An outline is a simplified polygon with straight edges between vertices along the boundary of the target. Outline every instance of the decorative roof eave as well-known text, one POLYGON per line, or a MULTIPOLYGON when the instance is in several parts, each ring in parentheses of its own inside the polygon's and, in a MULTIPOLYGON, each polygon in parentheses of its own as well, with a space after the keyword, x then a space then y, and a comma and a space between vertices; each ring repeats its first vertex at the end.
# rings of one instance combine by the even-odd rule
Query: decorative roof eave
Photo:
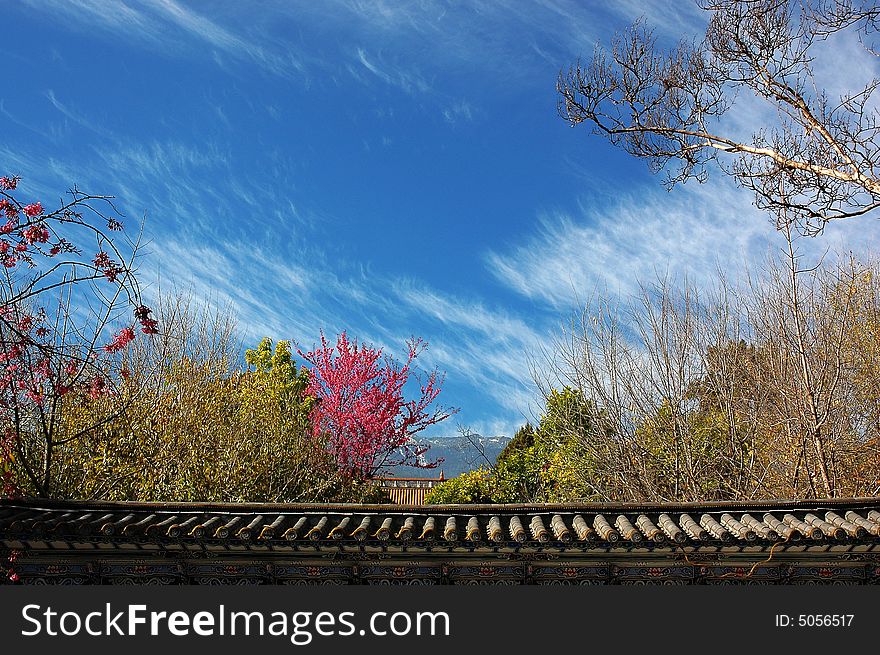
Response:
POLYGON ((381 551, 420 552, 440 551, 454 554, 519 552, 592 553, 634 551, 673 552, 688 548, 734 551, 790 550, 880 550, 880 499, 876 498, 851 499, 657 504, 501 505, 438 505, 414 506, 335 504, 134 503, 98 501, 57 501, 26 499, 0 501, 0 541, 8 547, 42 550, 74 545, 109 550, 148 544, 167 549, 192 548, 278 553, 381 551))

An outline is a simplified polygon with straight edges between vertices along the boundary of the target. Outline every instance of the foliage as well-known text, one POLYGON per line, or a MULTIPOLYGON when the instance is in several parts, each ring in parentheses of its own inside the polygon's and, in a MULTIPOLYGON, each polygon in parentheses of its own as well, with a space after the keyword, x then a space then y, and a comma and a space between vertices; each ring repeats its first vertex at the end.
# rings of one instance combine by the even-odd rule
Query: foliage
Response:
POLYGON ((0 261, 6 274, 0 284, 0 434, 0 467, 6 493, 10 493, 14 477, 18 490, 45 496, 55 492, 58 455, 75 441, 110 418, 106 412, 90 415, 74 432, 62 432, 63 415, 84 396, 94 400, 116 394, 118 381, 127 374, 121 358, 136 336, 136 325, 147 335, 157 334, 158 324, 141 300, 133 266, 139 245, 112 233, 124 230, 109 197, 86 195, 75 188, 69 192, 69 200, 50 212, 40 202, 21 201, 18 177, 1 177, 0 182, 0 216, 7 221, 0 227, 0 261), (109 328, 120 320, 126 308, 134 317, 110 335, 109 328))
POLYGON ((324 443, 313 439, 308 421, 309 400, 302 397, 307 375, 292 364, 289 347, 284 341, 274 345, 267 339, 245 355, 250 368, 243 370, 234 365, 239 348, 234 340, 235 326, 228 312, 192 307, 185 297, 160 298, 158 313, 165 330, 152 341, 140 343, 125 354, 129 374, 113 396, 91 397, 87 394, 70 394, 60 429, 64 434, 85 430, 83 437, 66 443, 57 460, 55 494, 63 497, 153 501, 210 501, 214 502, 355 500, 370 489, 357 487, 341 476, 324 443), (92 425, 95 416, 109 417, 98 426, 92 425))
POLYGON ((709 18, 704 39, 663 51, 642 20, 614 38, 610 52, 598 48, 588 65, 576 64, 558 77, 559 112, 572 126, 585 123, 633 156, 645 159, 655 173, 665 169, 669 186, 692 179, 704 181, 712 164, 754 193, 756 207, 769 211, 787 242, 782 261, 772 261, 740 291, 719 280, 718 290, 672 289, 663 280, 624 315, 606 302, 584 314, 558 346, 559 360, 550 363, 543 387, 566 383, 596 401, 615 428, 613 439, 594 438, 580 444, 600 469, 587 467, 602 498, 641 500, 868 495, 880 492, 880 443, 875 329, 880 297, 873 282, 877 263, 842 259, 833 264, 805 265, 796 248, 794 232, 816 236, 829 221, 876 214, 880 207, 880 132, 875 93, 880 83, 869 78, 835 98, 822 87, 838 87, 839 79, 821 80, 816 73, 835 69, 826 65, 828 53, 861 40, 868 57, 879 54, 874 42, 880 16, 874 3, 851 0, 712 0, 699 3, 709 18), (761 113, 746 139, 728 117, 735 104, 751 97, 775 110, 761 113))
POLYGON ((248 349, 245 356, 247 365, 254 367, 254 371, 242 377, 242 381, 245 391, 242 410, 246 412, 254 412, 253 403, 268 403, 276 406, 280 412, 288 416, 291 423, 297 425, 299 430, 304 431, 308 428, 308 420, 316 400, 306 394, 309 384, 309 375, 305 367, 298 370, 293 360, 289 341, 278 341, 273 350, 271 338, 264 338, 256 349, 248 349))
POLYGON ((675 416, 675 410, 670 402, 663 402, 653 416, 647 417, 637 428, 637 438, 644 447, 644 454, 649 466, 646 477, 659 496, 672 499, 684 497, 722 499, 727 497, 727 478, 732 473, 728 469, 724 455, 725 439, 728 429, 723 417, 719 411, 689 411, 683 416, 675 416), (687 490, 681 485, 691 485, 687 490), (688 474, 679 473, 683 468, 688 474))
POLYGON ((14 482, 15 478, 14 456, 11 432, 5 434, 0 434, 0 497, 9 497, 14 495, 16 490, 14 482))
POLYGON ((441 483, 430 490, 424 501, 428 504, 474 504, 498 502, 495 498, 493 486, 494 482, 491 472, 483 467, 478 469, 466 472, 456 477, 441 483))
POLYGON ((477 472, 469 472, 441 484, 432 491, 433 502, 479 502, 512 503, 561 502, 591 499, 592 492, 588 484, 592 467, 578 447, 581 439, 586 439, 601 423, 601 417, 593 404, 585 400, 579 391, 568 388, 551 391, 537 428, 528 423, 520 428, 498 457, 494 466, 489 470, 482 468, 477 472), (455 499, 444 501, 439 498, 455 499))
POLYGON ((498 456, 492 471, 492 501, 501 503, 536 502, 543 497, 542 488, 549 451, 539 432, 528 422, 519 429, 511 440, 498 456))
POLYGON ((536 439, 536 431, 534 426, 528 421, 526 424, 520 427, 498 456, 496 461, 498 463, 515 456, 521 452, 527 451, 534 446, 536 439))
POLYGON ((426 462, 422 459, 428 447, 417 445, 413 438, 417 433, 450 417, 455 411, 438 407, 429 409, 439 395, 443 380, 436 370, 418 382, 420 392, 411 400, 406 400, 405 387, 411 376, 413 362, 426 347, 420 339, 407 342, 408 356, 402 365, 383 355, 382 351, 348 339, 344 331, 337 339, 335 346, 330 345, 322 333, 320 348, 299 355, 311 365, 306 393, 317 400, 311 412, 312 433, 315 438, 328 440, 329 448, 342 471, 354 478, 370 478, 386 466, 405 465, 427 468, 437 467, 438 462, 426 462))

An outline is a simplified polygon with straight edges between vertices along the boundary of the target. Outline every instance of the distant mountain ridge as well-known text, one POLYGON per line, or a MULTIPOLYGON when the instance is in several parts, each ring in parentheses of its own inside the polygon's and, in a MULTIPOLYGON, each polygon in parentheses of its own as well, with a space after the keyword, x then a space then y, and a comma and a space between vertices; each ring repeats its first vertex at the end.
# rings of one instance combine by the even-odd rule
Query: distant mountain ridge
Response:
POLYGON ((386 475, 392 475, 398 477, 438 477, 441 470, 447 480, 464 472, 495 463, 496 458, 512 438, 505 436, 486 437, 474 433, 470 438, 462 436, 444 436, 417 440, 419 444, 431 446, 425 455, 425 461, 443 460, 436 468, 427 469, 404 466, 393 467, 386 475))

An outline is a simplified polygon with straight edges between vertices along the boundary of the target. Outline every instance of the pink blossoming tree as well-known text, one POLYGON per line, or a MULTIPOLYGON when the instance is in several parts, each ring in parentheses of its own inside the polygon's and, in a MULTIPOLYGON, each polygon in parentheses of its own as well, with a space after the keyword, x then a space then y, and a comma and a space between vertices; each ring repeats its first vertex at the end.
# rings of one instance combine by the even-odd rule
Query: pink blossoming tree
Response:
POLYGON ((413 362, 427 346, 420 338, 407 342, 407 360, 401 364, 376 349, 349 339, 344 331, 337 339, 335 346, 329 344, 322 332, 320 347, 305 353, 299 350, 299 354, 310 366, 308 387, 304 393, 317 401, 310 414, 312 432, 315 437, 326 438, 341 470, 355 478, 369 479, 384 469, 398 464, 433 469, 440 462, 424 460, 428 448, 414 442, 414 435, 450 417, 458 410, 432 406, 440 392, 443 380, 437 369, 420 379, 413 372, 413 362), (419 392, 407 401, 405 388, 409 381, 418 385, 419 392))
POLYGON ((135 337, 136 326, 145 334, 155 334, 159 328, 149 309, 142 304, 133 266, 139 244, 112 234, 124 230, 110 197, 86 195, 74 187, 68 200, 52 211, 45 210, 41 202, 21 200, 18 177, 1 177, 0 182, 0 354, 0 482, 5 496, 16 492, 15 479, 29 494, 52 495, 54 459, 65 444, 88 434, 95 426, 87 426, 70 435, 59 430, 66 407, 78 397, 95 399, 114 393, 115 381, 124 376, 123 351, 135 337), (122 322, 128 324, 110 335, 110 326, 122 322))

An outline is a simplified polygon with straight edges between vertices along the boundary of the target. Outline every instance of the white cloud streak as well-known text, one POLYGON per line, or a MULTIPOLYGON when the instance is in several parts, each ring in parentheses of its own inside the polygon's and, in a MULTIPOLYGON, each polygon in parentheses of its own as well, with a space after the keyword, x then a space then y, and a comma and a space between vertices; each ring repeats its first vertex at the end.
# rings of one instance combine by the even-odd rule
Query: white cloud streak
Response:
POLYGON ((537 233, 525 243, 502 253, 496 250, 488 253, 486 260, 491 273, 507 286, 531 300, 559 309, 577 306, 583 295, 605 290, 613 294, 628 295, 636 292, 640 281, 650 280, 660 273, 681 274, 686 271, 692 276, 711 275, 719 263, 726 267, 738 265, 744 254, 764 245, 761 237, 771 226, 753 211, 741 211, 734 192, 719 193, 714 185, 710 188, 690 186, 672 196, 661 191, 645 196, 628 196, 601 207, 584 207, 580 216, 558 213, 541 216, 537 233))
MULTIPOLYGON (((63 17, 66 25, 91 32, 98 30, 168 55, 180 56, 184 54, 201 56, 200 49, 193 46, 187 37, 194 37, 200 45, 205 45, 236 60, 254 64, 272 74, 286 77, 304 74, 306 65, 294 51, 276 44, 270 47, 268 38, 241 28, 254 23, 240 16, 231 23, 238 28, 238 32, 211 19, 174 0, 156 0, 152 2, 121 1, 109 3, 102 0, 29 0, 28 4, 35 9, 44 11, 56 20, 63 17)), ((225 8, 215 4, 214 9, 225 8)))
POLYGON ((407 70, 411 67, 403 67, 399 65, 394 65, 378 59, 371 59, 364 48, 357 48, 357 58, 362 67, 387 84, 395 86, 410 94, 417 93, 427 93, 431 91, 431 87, 425 79, 415 70, 407 70))
MULTIPOLYGON (((709 284, 720 270, 735 278, 741 271, 753 266, 782 245, 781 235, 777 234, 766 215, 750 206, 748 193, 717 179, 713 184, 679 186, 669 193, 659 189, 639 195, 627 195, 608 205, 583 207, 580 215, 557 213, 542 216, 536 233, 523 244, 503 250, 496 249, 487 253, 486 262, 491 273, 506 286, 524 297, 558 311, 577 307, 597 293, 627 298, 638 293, 640 285, 667 276, 700 284, 709 284)), ((819 256, 825 249, 842 250, 854 242, 866 250, 879 242, 880 226, 874 222, 849 221, 829 225, 823 237, 800 242, 805 254, 819 256)))

